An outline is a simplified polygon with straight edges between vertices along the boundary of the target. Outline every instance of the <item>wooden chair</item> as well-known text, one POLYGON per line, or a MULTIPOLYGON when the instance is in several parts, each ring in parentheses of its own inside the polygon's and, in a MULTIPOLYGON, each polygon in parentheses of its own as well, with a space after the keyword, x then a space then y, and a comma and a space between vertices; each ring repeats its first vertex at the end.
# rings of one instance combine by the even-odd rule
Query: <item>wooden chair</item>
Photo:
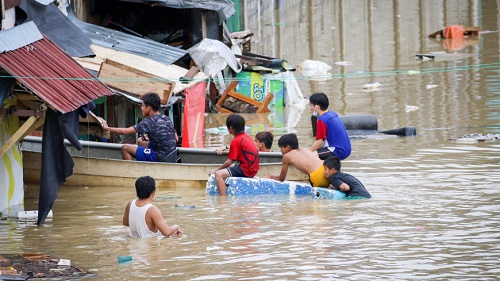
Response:
POLYGON ((269 107, 268 109, 270 103, 274 97, 273 93, 268 93, 265 98, 262 102, 260 102, 251 98, 241 94, 235 91, 236 86, 238 85, 238 81, 233 81, 226 89, 223 95, 219 99, 216 105, 216 110, 221 113, 263 113, 270 112, 269 107))

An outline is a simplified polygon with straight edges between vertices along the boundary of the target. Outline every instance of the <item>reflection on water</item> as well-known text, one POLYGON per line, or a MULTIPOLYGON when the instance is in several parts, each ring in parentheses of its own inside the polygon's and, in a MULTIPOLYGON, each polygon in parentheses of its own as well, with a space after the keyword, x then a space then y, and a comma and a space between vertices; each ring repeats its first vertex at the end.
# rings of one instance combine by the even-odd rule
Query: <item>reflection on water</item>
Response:
MULTIPOLYGON (((372 195, 373 199, 332 202, 285 196, 261 197, 208 197, 199 189, 179 189, 159 190, 155 201, 168 223, 179 224, 184 232, 183 238, 151 239, 131 239, 121 221, 126 202, 135 196, 134 187, 112 188, 107 187, 85 188, 62 188, 54 207, 54 219, 41 228, 12 220, 0 221, 0 253, 43 252, 55 257, 70 259, 74 265, 98 274, 93 280, 257 280, 498 280, 500 253, 500 143, 453 143, 448 140, 472 133, 500 133, 499 33, 495 32, 482 35, 479 43, 454 52, 462 57, 458 59, 441 61, 417 61, 414 54, 443 51, 442 46, 427 39, 427 35, 449 24, 463 23, 494 31, 500 29, 498 1, 245 1, 247 16, 245 22, 256 34, 253 51, 264 55, 281 57, 295 64, 307 59, 322 60, 332 66, 332 79, 322 82, 298 79, 305 97, 318 90, 327 93, 332 102, 331 108, 342 114, 365 113, 377 115, 380 130, 409 126, 417 127, 417 136, 409 138, 370 138, 353 141, 353 154, 343 164, 344 171, 353 174, 363 182, 372 195), (377 81, 383 86, 379 92, 364 92, 361 85, 377 81), (117 264, 118 255, 132 255, 133 262, 117 264), (176 200, 196 208, 187 209, 173 207, 176 200), (418 110, 406 112, 405 105, 419 106, 418 110), (338 60, 352 63, 337 65, 338 60)), ((277 138, 285 132, 297 132, 301 145, 308 146, 313 142, 308 107, 302 112, 282 112, 244 116, 253 134, 261 130, 270 130, 277 136, 272 149, 277 150, 277 138)), ((214 147, 232 140, 229 135, 205 134, 205 146, 214 147)), ((25 207, 29 210, 36 209, 38 191, 33 185, 26 189, 25 207)), ((225 126, 225 115, 209 114, 204 128, 225 126)))

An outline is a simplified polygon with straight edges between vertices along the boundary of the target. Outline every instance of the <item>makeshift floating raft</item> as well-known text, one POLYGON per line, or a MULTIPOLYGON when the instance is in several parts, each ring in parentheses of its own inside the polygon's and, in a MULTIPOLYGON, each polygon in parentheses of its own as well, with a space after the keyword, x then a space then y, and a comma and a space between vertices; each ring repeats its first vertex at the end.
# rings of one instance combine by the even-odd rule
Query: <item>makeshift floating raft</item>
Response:
MULTIPOLYGON (((241 196, 266 195, 281 194, 288 194, 298 196, 309 196, 316 199, 323 199, 336 200, 343 199, 347 196, 343 192, 327 188, 315 187, 304 183, 287 181, 282 182, 265 178, 250 178, 230 177, 226 179, 226 192, 228 195, 241 196)), ((209 195, 219 195, 219 193, 214 175, 211 175, 207 181, 206 192, 209 195)))

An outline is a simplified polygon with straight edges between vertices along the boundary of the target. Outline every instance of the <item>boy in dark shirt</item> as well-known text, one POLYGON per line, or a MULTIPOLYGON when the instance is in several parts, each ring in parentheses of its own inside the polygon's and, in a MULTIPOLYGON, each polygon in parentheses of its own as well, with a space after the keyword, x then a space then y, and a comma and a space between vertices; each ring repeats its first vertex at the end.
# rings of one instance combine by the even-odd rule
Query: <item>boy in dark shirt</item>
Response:
POLYGON ((333 156, 326 159, 323 164, 324 168, 324 173, 325 177, 329 178, 330 184, 329 188, 345 192, 348 198, 359 197, 371 198, 371 196, 362 183, 358 179, 351 175, 340 171, 341 167, 340 160, 336 157, 333 156))
POLYGON ((100 118, 104 129, 113 133, 122 134, 147 134, 149 141, 140 140, 139 145, 125 144, 122 147, 122 156, 124 160, 131 160, 135 157, 137 161, 162 162, 167 162, 169 154, 176 150, 176 144, 178 137, 173 124, 169 117, 160 113, 161 99, 156 93, 147 93, 141 97, 142 101, 141 109, 142 113, 145 118, 138 124, 127 128, 121 128, 109 127, 106 121, 100 118))

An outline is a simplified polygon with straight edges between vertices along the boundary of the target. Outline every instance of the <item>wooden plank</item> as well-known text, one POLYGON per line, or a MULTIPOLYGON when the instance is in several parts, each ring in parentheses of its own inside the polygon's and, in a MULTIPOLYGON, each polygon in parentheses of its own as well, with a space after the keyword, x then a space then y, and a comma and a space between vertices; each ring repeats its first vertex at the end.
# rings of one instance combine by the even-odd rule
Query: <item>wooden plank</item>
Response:
POLYGON ((188 71, 180 80, 182 83, 186 83, 190 81, 200 72, 199 68, 195 66, 191 66, 191 67, 188 71))
POLYGON ((261 113, 270 112, 269 108, 268 108, 270 103, 274 97, 274 95, 273 94, 269 92, 263 101, 261 106, 260 107, 257 111, 257 113, 261 113))
POLYGON ((38 96, 30 94, 24 93, 26 94, 17 94, 17 100, 26 101, 44 101, 38 97, 38 96))
POLYGON ((439 34, 442 38, 442 34, 443 30, 439 30, 433 33, 428 36, 430 38, 434 38, 438 36, 439 34))
POLYGON ((223 102, 227 97, 229 92, 233 91, 238 84, 238 81, 232 81, 229 86, 228 86, 223 94, 219 99, 216 105, 219 107, 221 107, 223 102))
POLYGON ((38 128, 43 125, 45 120, 45 116, 38 118, 35 123, 31 126, 31 128, 24 133, 22 135, 20 139, 21 140, 25 138, 28 135, 38 128))
POLYGON ((246 103, 253 105, 257 107, 258 107, 262 104, 260 102, 236 92, 232 91, 228 93, 228 95, 233 97, 237 99, 245 102, 246 103))
POLYGON ((151 92, 156 93, 160 96, 162 104, 167 104, 172 94, 175 83, 173 83, 166 81, 160 77, 154 75, 109 59, 107 59, 102 62, 98 77, 107 85, 121 91, 136 95, 140 97, 145 94, 151 92))
POLYGON ((19 141, 32 131, 37 128, 42 124, 43 124, 44 117, 36 117, 32 116, 20 127, 2 147, 0 151, 0 158, 1 158, 19 141), (43 119, 41 123, 40 119, 43 119))
MULTIPOLYGON (((188 70, 176 65, 168 65, 146 58, 136 55, 102 47, 95 45, 91 45, 91 48, 96 55, 94 58, 74 58, 78 63, 84 67, 99 72, 101 64, 104 60, 109 59, 114 61, 153 75, 159 77, 176 81, 181 77, 185 76, 188 70)), ((187 83, 175 83, 174 86, 173 93, 176 94, 181 92, 185 89, 190 87, 209 77, 204 72, 198 72, 192 80, 187 83)))
POLYGON ((235 57, 240 59, 242 63, 246 63, 250 65, 257 65, 266 64, 270 64, 273 62, 269 59, 258 57, 249 56, 241 55, 236 54, 235 57))
POLYGON ((25 109, 19 110, 21 109, 10 111, 6 109, 0 109, 0 115, 5 115, 9 114, 15 116, 27 117, 28 116, 42 117, 45 114, 41 111, 33 109, 29 110, 30 109, 25 109))
POLYGON ((202 10, 201 13, 201 19, 202 23, 201 21, 202 29, 202 38, 207 38, 207 30, 206 15, 206 11, 202 10))
POLYGON ((465 29, 465 35, 468 36, 478 36, 479 38, 480 32, 480 28, 476 26, 466 26, 468 27, 463 27, 464 31, 465 29))

